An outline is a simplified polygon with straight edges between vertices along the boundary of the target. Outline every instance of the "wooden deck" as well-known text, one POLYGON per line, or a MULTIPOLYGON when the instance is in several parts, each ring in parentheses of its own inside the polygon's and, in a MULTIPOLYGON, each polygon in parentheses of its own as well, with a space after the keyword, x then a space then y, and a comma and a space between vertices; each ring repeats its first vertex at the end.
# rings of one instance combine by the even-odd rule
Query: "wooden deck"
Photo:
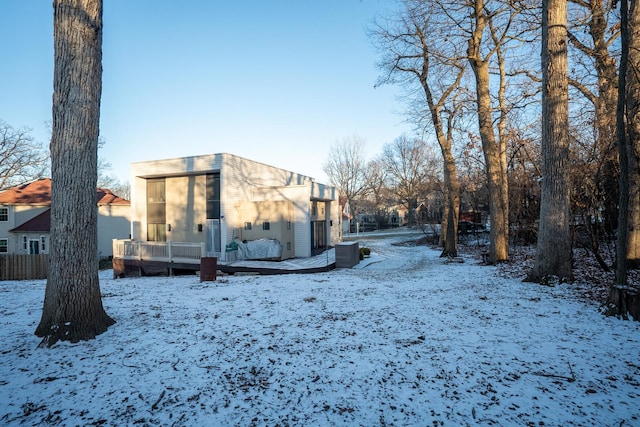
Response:
POLYGON ((296 258, 280 261, 262 261, 244 260, 227 263, 223 262, 218 262, 218 270, 226 274, 245 273, 252 273, 265 275, 272 274, 305 274, 329 271, 335 269, 335 250, 331 248, 320 254, 307 258, 296 258))
MULTIPOLYGON (((136 242, 128 240, 114 240, 113 274, 114 278, 136 276, 161 276, 189 273, 200 271, 201 259, 204 255, 204 247, 199 244, 140 242, 136 242)), ((305 274, 329 271, 335 268, 335 250, 331 248, 318 255, 307 258, 296 258, 279 261, 267 261, 251 260, 225 261, 217 258, 217 270, 226 274, 244 273, 265 275, 282 274, 305 274)))

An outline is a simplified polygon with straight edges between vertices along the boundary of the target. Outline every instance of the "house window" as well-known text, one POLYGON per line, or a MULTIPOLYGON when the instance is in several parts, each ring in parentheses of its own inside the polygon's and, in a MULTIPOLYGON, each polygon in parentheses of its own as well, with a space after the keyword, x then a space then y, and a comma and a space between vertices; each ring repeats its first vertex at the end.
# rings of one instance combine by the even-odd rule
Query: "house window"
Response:
POLYGON ((28 236, 24 235, 22 237, 23 246, 23 250, 26 251, 27 249, 27 237, 28 236))
POLYGON ((40 239, 40 248, 42 252, 45 252, 46 250, 46 238, 45 236, 41 236, 40 239))
POLYGON ((154 224, 148 224, 147 229, 147 241, 166 242, 166 224, 162 223, 156 223, 154 224))
POLYGON ((37 255, 40 253, 39 240, 37 239, 30 239, 29 242, 29 251, 28 253, 32 255, 37 255))
POLYGON ((250 222, 245 222, 244 227, 245 230, 251 230, 252 228, 252 223, 250 222))
POLYGON ((312 210, 311 214, 314 216, 317 215, 317 206, 315 202, 313 203, 312 204, 312 210))
POLYGON ((270 230, 270 222, 263 222, 263 226, 262 229, 265 230, 270 230))
POLYGON ((290 251, 291 249, 291 242, 287 242, 286 248, 287 246, 287 251, 290 251))
POLYGON ((165 179, 149 179, 147 182, 147 199, 148 203, 166 203, 165 179))
POLYGON ((0 207, 0 222, 7 222, 8 220, 9 213, 8 212, 8 208, 6 207, 0 207))
POLYGON ((147 241, 166 241, 166 199, 165 178, 160 179, 151 179, 147 180, 147 241))
POLYGON ((286 227, 287 230, 290 230, 291 228, 291 223, 292 222, 288 221, 286 227))
POLYGON ((8 239, 4 238, 6 239, 0 239, 0 253, 8 253, 8 239))
POLYGON ((207 174, 206 177, 206 211, 207 219, 220 219, 221 215, 220 210, 220 173, 215 173, 213 174, 207 174))

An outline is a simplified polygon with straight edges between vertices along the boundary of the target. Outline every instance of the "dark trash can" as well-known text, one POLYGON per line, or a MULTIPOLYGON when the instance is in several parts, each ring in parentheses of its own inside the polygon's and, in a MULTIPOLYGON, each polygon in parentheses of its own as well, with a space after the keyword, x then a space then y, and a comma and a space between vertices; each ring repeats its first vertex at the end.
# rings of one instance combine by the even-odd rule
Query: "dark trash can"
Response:
POLYGON ((217 261, 217 257, 202 257, 200 264, 200 282, 207 281, 216 281, 217 261))

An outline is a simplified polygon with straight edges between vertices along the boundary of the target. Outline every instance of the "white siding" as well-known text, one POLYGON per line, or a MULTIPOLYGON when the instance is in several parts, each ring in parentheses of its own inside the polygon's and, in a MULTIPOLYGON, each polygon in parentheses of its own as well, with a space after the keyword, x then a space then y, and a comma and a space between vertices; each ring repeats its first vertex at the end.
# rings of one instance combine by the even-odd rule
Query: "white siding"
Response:
POLYGON ((131 207, 128 205, 107 205, 98 206, 97 228, 98 226, 98 258, 113 256, 113 239, 126 239, 130 237, 130 223, 131 207))

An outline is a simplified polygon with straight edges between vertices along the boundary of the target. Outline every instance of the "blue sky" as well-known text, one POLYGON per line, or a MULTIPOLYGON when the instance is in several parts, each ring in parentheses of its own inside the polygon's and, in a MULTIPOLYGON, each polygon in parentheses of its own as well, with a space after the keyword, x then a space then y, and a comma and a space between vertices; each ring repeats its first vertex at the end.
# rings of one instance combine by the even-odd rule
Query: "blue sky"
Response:
MULTIPOLYGON (((113 165, 111 173, 123 181, 129 180, 130 162, 222 152, 228 152, 311 176, 327 182, 321 167, 334 143, 355 134, 365 139, 370 157, 381 152, 382 145, 411 130, 401 114, 403 107, 397 98, 400 89, 389 86, 373 88, 380 71, 375 66, 377 55, 365 31, 376 15, 387 13, 396 3, 390 0, 259 0, 252 1, 212 0, 173 1, 162 0, 104 0, 103 85, 101 112, 101 135, 106 144, 99 154, 113 165)), ((30 127, 36 140, 48 144, 53 72, 53 12, 50 0, 3 0, 0 4, 0 95, 0 119, 15 127, 30 127)))

